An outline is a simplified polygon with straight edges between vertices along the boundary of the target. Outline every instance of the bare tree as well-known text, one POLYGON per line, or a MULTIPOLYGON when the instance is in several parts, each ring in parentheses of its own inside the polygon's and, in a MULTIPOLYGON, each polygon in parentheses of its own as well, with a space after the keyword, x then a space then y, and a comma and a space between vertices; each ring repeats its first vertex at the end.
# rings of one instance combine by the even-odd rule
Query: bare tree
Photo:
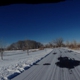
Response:
POLYGON ((53 40, 54 45, 56 45, 56 47, 62 47, 63 45, 63 39, 62 38, 58 38, 55 40, 53 40))
POLYGON ((27 55, 29 55, 29 45, 28 41, 25 41, 26 45, 27 55))
POLYGON ((69 47, 70 46, 70 42, 68 41, 66 41, 66 47, 69 47))
POLYGON ((75 39, 73 42, 72 40, 72 46, 73 44, 72 48, 77 48, 77 43, 75 39))
POLYGON ((4 45, 2 40, 0 40, 0 52, 1 60, 3 60, 3 55, 4 49, 4 45))
POLYGON ((0 56, 1 56, 1 60, 3 60, 3 54, 4 50, 3 47, 0 51, 1 55, 0 56))
POLYGON ((73 42, 75 48, 77 48, 77 43, 75 39, 73 42))
POLYGON ((52 42, 49 42, 49 47, 52 48, 53 46, 52 42))

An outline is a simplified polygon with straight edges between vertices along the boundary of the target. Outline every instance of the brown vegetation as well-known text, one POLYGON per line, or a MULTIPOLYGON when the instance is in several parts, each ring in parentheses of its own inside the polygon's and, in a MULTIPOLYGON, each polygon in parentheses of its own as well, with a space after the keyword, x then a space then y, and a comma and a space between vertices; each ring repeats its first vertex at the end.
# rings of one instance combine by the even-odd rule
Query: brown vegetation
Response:
POLYGON ((44 50, 44 47, 40 47, 39 50, 44 50))

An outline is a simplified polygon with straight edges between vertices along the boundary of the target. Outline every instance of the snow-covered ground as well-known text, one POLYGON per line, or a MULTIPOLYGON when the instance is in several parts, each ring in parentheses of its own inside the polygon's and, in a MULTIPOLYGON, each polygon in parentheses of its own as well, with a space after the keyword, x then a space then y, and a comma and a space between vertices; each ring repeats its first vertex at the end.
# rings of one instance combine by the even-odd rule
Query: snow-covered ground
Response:
POLYGON ((76 49, 75 51, 75 49, 63 48, 69 50, 79 53, 80 53, 80 49, 76 49))
POLYGON ((80 53, 80 50, 76 50, 70 49, 75 52, 80 53))
POLYGON ((9 77, 16 75, 21 73, 32 65, 33 65, 33 63, 37 61, 38 60, 39 60, 43 57, 50 53, 53 49, 49 49, 39 50, 32 50, 34 49, 30 50, 29 56, 28 54, 27 56, 27 51, 17 50, 9 51, 5 51, 4 53, 3 60, 0 59, 0 80, 9 80, 9 77))

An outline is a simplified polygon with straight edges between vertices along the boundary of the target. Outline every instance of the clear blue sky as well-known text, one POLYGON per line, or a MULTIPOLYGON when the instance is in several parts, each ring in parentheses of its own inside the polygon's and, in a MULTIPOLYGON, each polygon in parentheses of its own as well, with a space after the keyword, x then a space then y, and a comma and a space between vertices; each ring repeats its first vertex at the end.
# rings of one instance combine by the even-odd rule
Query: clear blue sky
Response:
POLYGON ((45 4, 38 4, 34 5, 28 4, 17 4, 5 6, 1 6, 0 9, 0 39, 2 39, 6 42, 10 44, 19 40, 29 39, 38 41, 44 43, 50 42, 51 41, 56 38, 61 37, 65 40, 75 40, 80 41, 80 1, 72 0, 74 1, 69 1, 57 3, 45 4))

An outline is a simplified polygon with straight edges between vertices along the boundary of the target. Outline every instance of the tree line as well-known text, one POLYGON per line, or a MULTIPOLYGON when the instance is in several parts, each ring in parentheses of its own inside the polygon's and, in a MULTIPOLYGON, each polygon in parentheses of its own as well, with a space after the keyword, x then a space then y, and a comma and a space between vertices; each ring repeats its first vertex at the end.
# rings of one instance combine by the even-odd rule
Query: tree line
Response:
MULTIPOLYGON (((76 48, 80 48, 80 42, 79 44, 76 40, 70 41, 72 42, 68 41, 64 41, 64 39, 62 38, 59 38, 55 39, 45 45, 42 44, 42 43, 32 40, 25 40, 21 41, 21 40, 17 42, 11 44, 11 45, 6 48, 6 50, 23 50, 34 49, 37 48, 35 49, 41 48, 41 49, 45 48, 49 48, 62 47, 76 48)), ((1 50, 3 48, 1 47, 0 47, 1 50)))
POLYGON ((41 50, 45 48, 53 48, 62 47, 66 47, 74 49, 79 49, 80 47, 80 42, 79 44, 76 40, 70 41, 72 42, 68 41, 64 42, 63 38, 59 38, 52 40, 52 41, 45 45, 42 44, 42 43, 31 40, 27 40, 19 41, 15 43, 13 43, 9 46, 6 48, 4 48, 3 43, 0 43, 0 54, 2 61, 3 59, 3 54, 5 50, 27 50, 26 54, 27 53, 29 56, 29 49, 40 49, 41 50))
POLYGON ((32 49, 39 48, 44 45, 42 44, 39 42, 38 42, 31 40, 25 40, 23 41, 19 41, 10 45, 8 48, 7 46, 7 50, 21 50, 32 49))
POLYGON ((80 47, 80 43, 75 40, 71 41, 72 42, 68 41, 64 41, 63 38, 59 38, 52 40, 52 41, 45 45, 45 47, 52 48, 50 47, 54 48, 57 47, 55 48, 60 47, 67 47, 73 49, 79 49, 80 47))

